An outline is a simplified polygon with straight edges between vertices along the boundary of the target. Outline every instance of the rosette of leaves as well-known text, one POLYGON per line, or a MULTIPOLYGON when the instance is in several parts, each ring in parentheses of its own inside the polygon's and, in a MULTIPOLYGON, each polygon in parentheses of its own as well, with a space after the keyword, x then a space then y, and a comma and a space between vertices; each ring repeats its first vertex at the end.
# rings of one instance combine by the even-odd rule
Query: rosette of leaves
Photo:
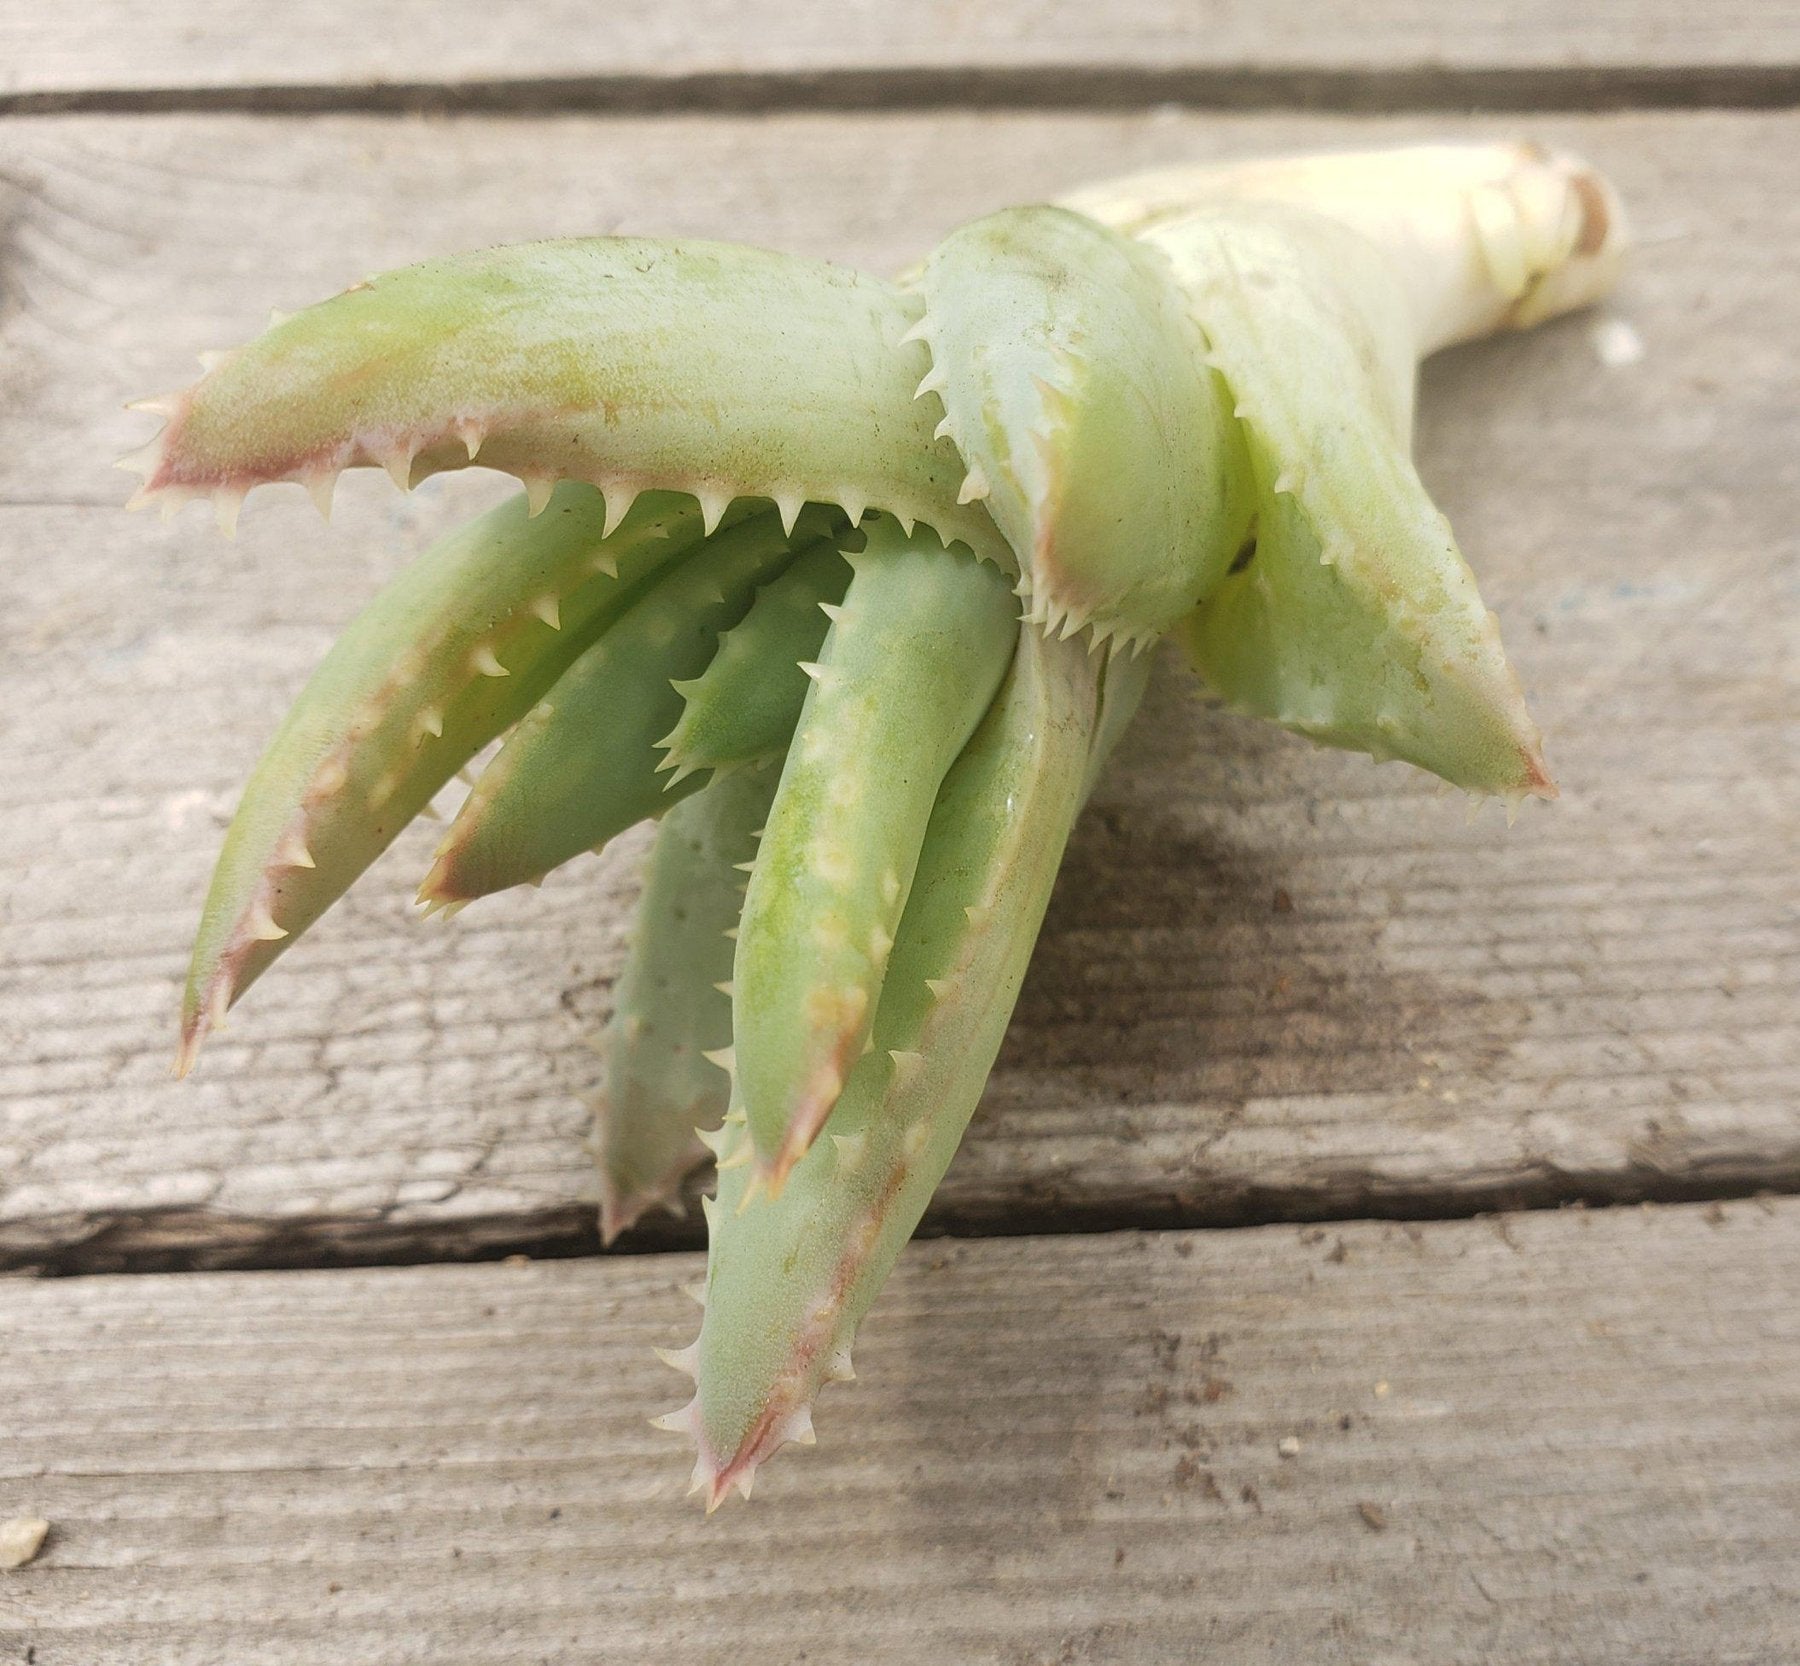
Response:
POLYGON ((699 1338, 668 1360, 695 1378, 693 1398, 660 1421, 691 1436, 709 1509, 785 1441, 810 1440, 818 1387, 849 1375, 852 1336, 956 1150, 1002 1039, 1074 818, 1143 688, 1151 643, 1172 635, 1223 700, 1325 742, 1412 762, 1471 792, 1518 799, 1554 791, 1492 616, 1409 458, 1416 363, 1437 346, 1544 318, 1600 295, 1615 275, 1623 228, 1610 188, 1581 162, 1524 145, 1442 147, 1153 174, 990 215, 954 231, 899 281, 729 244, 600 238, 486 250, 377 277, 272 326, 155 409, 168 423, 133 459, 145 502, 209 498, 227 528, 251 486, 297 481, 326 506, 340 470, 379 465, 401 486, 475 463, 516 475, 524 492, 441 540, 350 623, 288 715, 247 785, 207 898, 184 1000, 180 1069, 227 1010, 474 756, 503 738, 444 837, 420 893, 434 911, 531 881, 646 819, 659 820, 631 954, 615 991, 597 1133, 608 1240, 713 1153, 719 1170, 699 1338))

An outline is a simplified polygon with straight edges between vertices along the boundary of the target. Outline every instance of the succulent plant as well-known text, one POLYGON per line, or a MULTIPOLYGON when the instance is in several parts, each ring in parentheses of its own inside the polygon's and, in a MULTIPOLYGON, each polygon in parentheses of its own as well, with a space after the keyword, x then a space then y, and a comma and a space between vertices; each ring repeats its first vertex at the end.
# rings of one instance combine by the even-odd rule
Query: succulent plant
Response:
POLYGON ((669 1360, 696 1378, 693 1399, 660 1422, 691 1435, 709 1509, 785 1441, 807 1440, 820 1384, 850 1375, 851 1338, 956 1150, 1002 1039, 1074 818, 1143 689, 1152 642, 1171 634, 1224 701, 1328 743, 1409 760, 1478 795, 1554 792, 1494 621, 1409 459, 1416 362, 1436 347, 1582 305, 1610 285, 1624 235, 1613 193, 1586 165, 1530 146, 1483 144, 1170 171, 994 214, 953 232, 898 282, 733 245, 604 238, 496 249, 379 276, 272 326, 175 397, 146 403, 169 421, 127 465, 166 509, 206 496, 228 528, 251 486, 298 481, 325 507, 342 468, 378 464, 402 486, 472 463, 516 474, 525 492, 441 540, 349 625, 294 706, 250 779, 211 883, 185 994, 179 1070, 230 1006, 482 748, 505 736, 449 828, 420 893, 433 911, 530 881, 647 818, 660 818, 633 946, 615 991, 597 1136, 605 1238, 667 1201, 710 1148, 719 1165, 699 1339, 669 1360))

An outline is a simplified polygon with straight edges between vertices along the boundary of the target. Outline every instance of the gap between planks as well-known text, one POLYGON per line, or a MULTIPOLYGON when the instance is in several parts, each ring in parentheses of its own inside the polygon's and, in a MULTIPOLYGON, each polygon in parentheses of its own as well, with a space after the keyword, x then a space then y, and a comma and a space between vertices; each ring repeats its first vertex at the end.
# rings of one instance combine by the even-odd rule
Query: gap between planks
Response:
POLYGON ((609 0, 602 25, 583 0, 526 0, 500 8, 459 0, 292 0, 275 10, 251 0, 177 0, 151 9, 130 0, 91 0, 81 8, 0 8, 0 95, 14 111, 163 112, 230 109, 274 113, 441 111, 626 113, 1048 108, 1138 112, 1158 105, 1354 112, 1794 104, 1800 68, 1800 9, 1789 0, 1719 0, 1700 11, 1678 0, 1363 0, 1349 8, 1296 0, 1196 7, 1191 0, 1116 0, 1101 9, 1072 0, 908 0, 844 5, 843 0, 609 0))
POLYGON ((948 110, 1143 113, 1165 107, 1241 113, 1405 114, 1587 113, 1630 110, 1783 110, 1800 106, 1800 65, 1774 64, 1457 67, 1429 65, 1388 68, 1315 66, 1172 67, 1080 63, 1021 67, 841 69, 376 82, 364 84, 264 84, 63 89, 0 93, 0 117, 48 115, 150 115, 228 113, 281 117, 300 115, 469 115, 736 116, 794 113, 915 113, 948 110))
MULTIPOLYGON (((462 1215, 442 1224, 357 1214, 262 1220, 199 1209, 150 1207, 111 1214, 87 1236, 45 1249, 0 1250, 0 1277, 68 1278, 229 1271, 310 1271, 693 1253, 707 1245, 698 1200, 713 1189, 713 1173, 705 1169, 683 1187, 683 1214, 657 1211, 603 1250, 594 1206, 574 1203, 520 1214, 462 1215)), ((1184 1197, 1175 1194, 1108 1203, 1045 1197, 1023 1202, 935 1201, 914 1240, 1108 1235, 1120 1232, 1241 1231, 1271 1226, 1454 1222, 1527 1213, 1750 1201, 1761 1204, 1800 1194, 1800 1162, 1779 1170, 1764 1165, 1755 1175, 1563 1176, 1556 1190, 1534 1189, 1515 1178, 1475 1187, 1347 1198, 1335 1206, 1311 1190, 1285 1193, 1275 1187, 1184 1197)))

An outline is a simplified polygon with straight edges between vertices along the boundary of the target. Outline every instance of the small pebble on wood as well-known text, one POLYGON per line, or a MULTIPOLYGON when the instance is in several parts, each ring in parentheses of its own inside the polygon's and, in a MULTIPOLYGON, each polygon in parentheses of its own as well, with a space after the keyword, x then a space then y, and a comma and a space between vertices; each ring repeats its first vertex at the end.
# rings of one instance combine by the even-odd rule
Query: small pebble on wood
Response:
POLYGON ((49 1523, 44 1519, 21 1517, 0 1523, 0 1569, 10 1570, 24 1567, 35 1559, 43 1546, 49 1530, 49 1523))

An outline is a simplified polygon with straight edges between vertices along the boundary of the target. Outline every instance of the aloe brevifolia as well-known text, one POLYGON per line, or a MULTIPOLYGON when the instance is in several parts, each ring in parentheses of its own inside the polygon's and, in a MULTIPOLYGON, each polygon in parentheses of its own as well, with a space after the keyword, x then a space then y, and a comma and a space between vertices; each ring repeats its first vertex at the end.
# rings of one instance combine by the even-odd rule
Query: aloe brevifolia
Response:
POLYGON ((1582 305, 1609 286, 1623 239, 1617 202, 1584 164, 1528 146, 1445 147, 1146 175, 962 227, 897 282, 731 245, 593 239, 493 250, 378 277, 273 326, 156 409, 168 424, 134 459, 147 501, 209 497, 227 527, 252 485, 293 480, 326 506, 339 470, 378 464, 401 485, 475 462, 519 476, 525 492, 444 539, 367 608, 330 652, 256 767, 218 863, 185 991, 180 1070, 233 1002, 480 749, 506 736, 439 847, 420 900, 442 910, 543 874, 642 819, 661 816, 632 952, 616 989, 598 1131, 605 1236, 669 1200, 709 1147, 719 1161, 699 1338, 669 1360, 696 1378, 693 1399, 660 1422, 691 1435, 709 1509, 786 1440, 807 1440, 819 1385, 849 1375, 851 1338, 956 1149, 1001 1041, 1075 814, 1142 691, 1149 643, 1173 634, 1226 701, 1329 743, 1409 760, 1478 795, 1554 792, 1491 615, 1408 457, 1416 361, 1438 346, 1582 305))

